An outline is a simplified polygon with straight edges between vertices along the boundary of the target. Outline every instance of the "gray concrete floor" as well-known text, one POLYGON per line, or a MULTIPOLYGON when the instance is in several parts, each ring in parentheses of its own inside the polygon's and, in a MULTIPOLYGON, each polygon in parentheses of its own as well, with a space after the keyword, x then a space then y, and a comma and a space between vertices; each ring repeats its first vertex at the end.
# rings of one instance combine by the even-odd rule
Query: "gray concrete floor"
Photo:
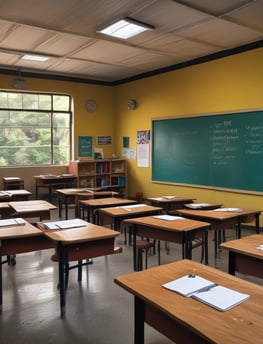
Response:
MULTIPOLYGON (((132 248, 123 244, 123 234, 117 238, 117 244, 123 247, 123 253, 94 259, 92 264, 84 267, 82 282, 77 282, 77 271, 71 269, 66 302, 66 315, 65 319, 60 319, 59 293, 57 289, 58 275, 57 263, 52 262, 50 258, 54 250, 47 250, 17 255, 15 266, 3 265, 3 311, 0 315, 0 344, 44 344, 58 343, 69 344, 73 343, 84 344, 133 344, 133 297, 113 282, 114 277, 132 272, 132 248)), ((169 243, 169 256, 165 250, 165 246, 162 242, 161 249, 161 263, 164 264, 181 259, 181 246, 169 243)), ((146 325, 145 344, 167 344, 172 342, 151 328, 146 325)), ((228 261, 226 252, 222 252, 216 264, 217 268, 227 272, 228 261)), ((213 239, 210 232, 209 237, 209 265, 215 266, 213 239)), ((157 255, 149 255, 148 262, 149 267, 157 265, 157 255)), ((196 248, 193 255, 193 259, 199 262, 201 254, 200 248, 196 248)), ((227 240, 235 239, 235 231, 227 230, 227 240)), ((239 276, 257 283, 262 284, 262 280, 239 276)), ((244 230, 243 235, 253 234, 255 232, 244 230)), ((57 218, 56 211, 53 215, 53 219, 57 218)))

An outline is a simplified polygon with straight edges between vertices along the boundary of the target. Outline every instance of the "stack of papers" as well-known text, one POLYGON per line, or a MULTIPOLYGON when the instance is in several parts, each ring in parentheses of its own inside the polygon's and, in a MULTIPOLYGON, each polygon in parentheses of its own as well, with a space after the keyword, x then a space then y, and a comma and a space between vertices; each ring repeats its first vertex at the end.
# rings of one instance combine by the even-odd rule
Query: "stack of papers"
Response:
POLYGON ((0 227, 14 226, 21 225, 25 225, 26 221, 22 218, 14 218, 12 219, 4 219, 0 220, 0 227))
POLYGON ((49 230, 68 229, 70 228, 83 227, 87 225, 87 224, 88 223, 83 220, 77 218, 75 219, 67 220, 63 221, 59 221, 51 222, 44 223, 45 228, 49 230))
POLYGON ((165 214, 163 215, 154 215, 153 218, 164 220, 169 221, 180 220, 184 218, 180 216, 165 215, 165 214))
POLYGON ((249 299, 250 295, 238 292, 232 289, 220 286, 210 281, 199 276, 193 275, 191 274, 167 283, 162 286, 176 292, 186 297, 191 297, 208 305, 220 311, 224 311, 228 310, 249 299))

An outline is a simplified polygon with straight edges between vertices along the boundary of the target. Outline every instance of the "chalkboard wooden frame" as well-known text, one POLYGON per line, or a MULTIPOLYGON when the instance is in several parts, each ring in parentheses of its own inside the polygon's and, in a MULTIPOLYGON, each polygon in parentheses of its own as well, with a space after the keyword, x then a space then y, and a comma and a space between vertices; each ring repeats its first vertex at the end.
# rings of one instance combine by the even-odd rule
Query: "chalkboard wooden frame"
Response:
POLYGON ((263 110, 255 110, 240 112, 213 114, 152 119, 152 182, 181 185, 240 192, 252 194, 263 194, 263 110))

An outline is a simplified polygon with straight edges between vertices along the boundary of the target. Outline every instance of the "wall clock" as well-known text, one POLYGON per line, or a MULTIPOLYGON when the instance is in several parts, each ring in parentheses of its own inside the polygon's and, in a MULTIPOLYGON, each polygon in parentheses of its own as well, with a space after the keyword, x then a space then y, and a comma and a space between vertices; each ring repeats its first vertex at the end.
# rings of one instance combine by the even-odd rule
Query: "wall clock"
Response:
POLYGON ((89 112, 95 112, 97 107, 96 104, 97 103, 93 100, 88 100, 86 103, 86 110, 89 112))
POLYGON ((129 99, 128 102, 128 109, 131 110, 135 110, 137 106, 137 104, 135 100, 133 99, 129 99))

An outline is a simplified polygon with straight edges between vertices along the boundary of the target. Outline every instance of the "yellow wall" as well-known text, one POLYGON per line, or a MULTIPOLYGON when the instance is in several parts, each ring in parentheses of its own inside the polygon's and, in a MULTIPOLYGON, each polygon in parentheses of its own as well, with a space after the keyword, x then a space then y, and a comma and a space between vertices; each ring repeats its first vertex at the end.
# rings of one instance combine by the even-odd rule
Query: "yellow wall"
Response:
MULTIPOLYGON (((221 59, 155 76, 115 87, 116 107, 116 140, 118 144, 118 153, 120 154, 123 135, 130 137, 130 148, 136 149, 136 130, 146 130, 151 129, 151 119, 157 118, 221 112, 230 112, 241 110, 263 108, 262 90, 263 86, 263 49, 256 50, 247 52, 221 59), (137 99, 138 107, 134 112, 127 109, 127 102, 129 98, 137 99)), ((173 195, 195 197, 198 202, 219 202, 226 206, 240 207, 254 209, 263 209, 262 196, 197 188, 151 183, 151 168, 138 168, 135 160, 129 159, 129 195, 134 196, 135 192, 139 191, 143 192, 145 198, 168 194, 173 195)))
MULTIPOLYGON (((50 80, 30 78, 24 78, 27 82, 27 91, 59 92, 71 94, 74 99, 74 105, 75 145, 79 135, 92 135, 95 139, 97 135, 111 135, 113 139, 112 146, 103 146, 105 157, 110 157, 114 153, 122 157, 122 139, 124 135, 130 137, 130 148, 136 149, 136 136, 137 130, 151 130, 151 118, 157 118, 232 111, 263 108, 262 88, 263 84, 263 48, 251 51, 155 76, 113 87, 96 85, 84 83, 65 82, 50 80), (98 107, 96 113, 88 113, 85 108, 86 99, 95 99, 98 107), (127 103, 130 98, 136 99, 138 106, 135 111, 128 110, 127 103)), ((137 168, 136 160, 128 159, 128 192, 130 197, 134 197, 136 192, 140 191, 147 197, 169 194, 184 196, 195 197, 198 202, 218 202, 228 206, 240 207, 254 209, 263 209, 262 196, 230 192, 152 183, 151 178, 151 168, 137 168)), ((0 89, 12 89, 12 81, 15 77, 3 75, 0 79, 0 89)), ((0 176, 14 175, 17 170, 0 168, 0 176)), ((30 181, 30 187, 32 187, 32 175, 36 174, 34 170, 26 173, 30 181)), ((75 146, 75 158, 77 158, 77 147, 75 146)))

